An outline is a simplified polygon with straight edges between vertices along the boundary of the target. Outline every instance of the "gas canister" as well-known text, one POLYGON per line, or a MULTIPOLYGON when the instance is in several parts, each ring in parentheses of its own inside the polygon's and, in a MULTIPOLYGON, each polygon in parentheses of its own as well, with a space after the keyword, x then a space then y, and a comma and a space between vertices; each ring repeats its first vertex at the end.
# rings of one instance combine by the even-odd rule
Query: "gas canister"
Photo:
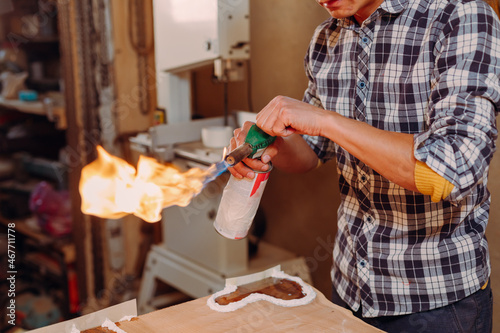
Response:
POLYGON ((252 179, 247 178, 239 179, 231 175, 223 192, 217 215, 214 222, 214 227, 218 233, 227 238, 232 239, 241 239, 246 237, 251 226, 259 205, 273 165, 269 162, 269 167, 267 171, 254 171, 256 176, 252 179))
MULTIPOLYGON (((214 223, 214 227, 218 233, 227 238, 232 239, 241 239, 246 237, 255 216, 272 168, 272 164, 270 163, 267 171, 254 171, 256 176, 252 179, 247 178, 239 179, 231 175, 231 176, 223 192, 217 215, 214 223)), ((238 163, 247 157, 255 158, 259 158, 266 147, 274 141, 275 137, 268 135, 254 124, 250 129, 245 140, 245 143, 233 150, 225 159, 228 165, 232 166, 238 163)))

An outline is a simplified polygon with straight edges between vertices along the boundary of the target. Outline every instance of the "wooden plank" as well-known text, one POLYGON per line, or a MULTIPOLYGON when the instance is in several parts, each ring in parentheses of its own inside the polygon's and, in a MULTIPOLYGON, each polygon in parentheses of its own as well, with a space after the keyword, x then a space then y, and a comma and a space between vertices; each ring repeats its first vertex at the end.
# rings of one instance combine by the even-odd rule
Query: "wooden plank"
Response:
MULTIPOLYGON (((307 305, 295 307, 282 307, 263 301, 252 303, 234 312, 222 313, 212 310, 205 304, 209 296, 139 316, 137 320, 120 322, 119 327, 128 333, 175 332, 217 332, 217 333, 230 331, 243 332, 288 332, 293 330, 307 332, 383 332, 359 320, 349 311, 333 304, 321 293, 316 290, 317 296, 313 302, 307 305)), ((107 332, 99 328, 91 332, 107 332)))

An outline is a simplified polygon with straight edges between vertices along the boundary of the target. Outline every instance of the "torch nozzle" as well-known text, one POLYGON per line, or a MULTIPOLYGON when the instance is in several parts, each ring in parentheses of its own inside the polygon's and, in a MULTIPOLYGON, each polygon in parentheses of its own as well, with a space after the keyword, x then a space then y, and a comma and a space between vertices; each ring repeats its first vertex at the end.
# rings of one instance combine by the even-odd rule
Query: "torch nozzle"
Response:
POLYGON ((241 161, 253 153, 253 148, 251 144, 245 142, 245 143, 236 148, 227 155, 224 160, 230 165, 228 166, 233 166, 241 161))

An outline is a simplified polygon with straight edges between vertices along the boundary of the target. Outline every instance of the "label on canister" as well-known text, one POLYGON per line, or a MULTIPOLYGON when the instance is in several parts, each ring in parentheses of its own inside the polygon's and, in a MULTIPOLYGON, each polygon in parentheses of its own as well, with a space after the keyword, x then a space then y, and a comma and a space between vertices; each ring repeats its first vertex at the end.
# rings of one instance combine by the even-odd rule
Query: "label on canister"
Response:
POLYGON ((263 193, 272 168, 271 163, 269 170, 265 172, 261 172, 255 171, 255 176, 252 180, 247 178, 241 179, 236 179, 232 174, 223 192, 216 218, 214 222, 214 227, 218 233, 227 238, 232 239, 241 239, 246 237, 251 226, 259 205, 263 193))

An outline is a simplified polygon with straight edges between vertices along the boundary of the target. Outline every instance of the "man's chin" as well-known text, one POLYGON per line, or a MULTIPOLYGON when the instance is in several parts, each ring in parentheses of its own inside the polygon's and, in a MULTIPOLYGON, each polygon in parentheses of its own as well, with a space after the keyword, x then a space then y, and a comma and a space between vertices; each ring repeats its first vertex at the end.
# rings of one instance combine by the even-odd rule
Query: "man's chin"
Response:
POLYGON ((342 13, 335 12, 331 12, 330 14, 333 18, 337 19, 341 19, 352 16, 353 15, 340 14, 342 13))
POLYGON ((349 11, 343 10, 330 10, 328 11, 333 18, 337 19, 341 19, 353 16, 354 14, 349 11))

